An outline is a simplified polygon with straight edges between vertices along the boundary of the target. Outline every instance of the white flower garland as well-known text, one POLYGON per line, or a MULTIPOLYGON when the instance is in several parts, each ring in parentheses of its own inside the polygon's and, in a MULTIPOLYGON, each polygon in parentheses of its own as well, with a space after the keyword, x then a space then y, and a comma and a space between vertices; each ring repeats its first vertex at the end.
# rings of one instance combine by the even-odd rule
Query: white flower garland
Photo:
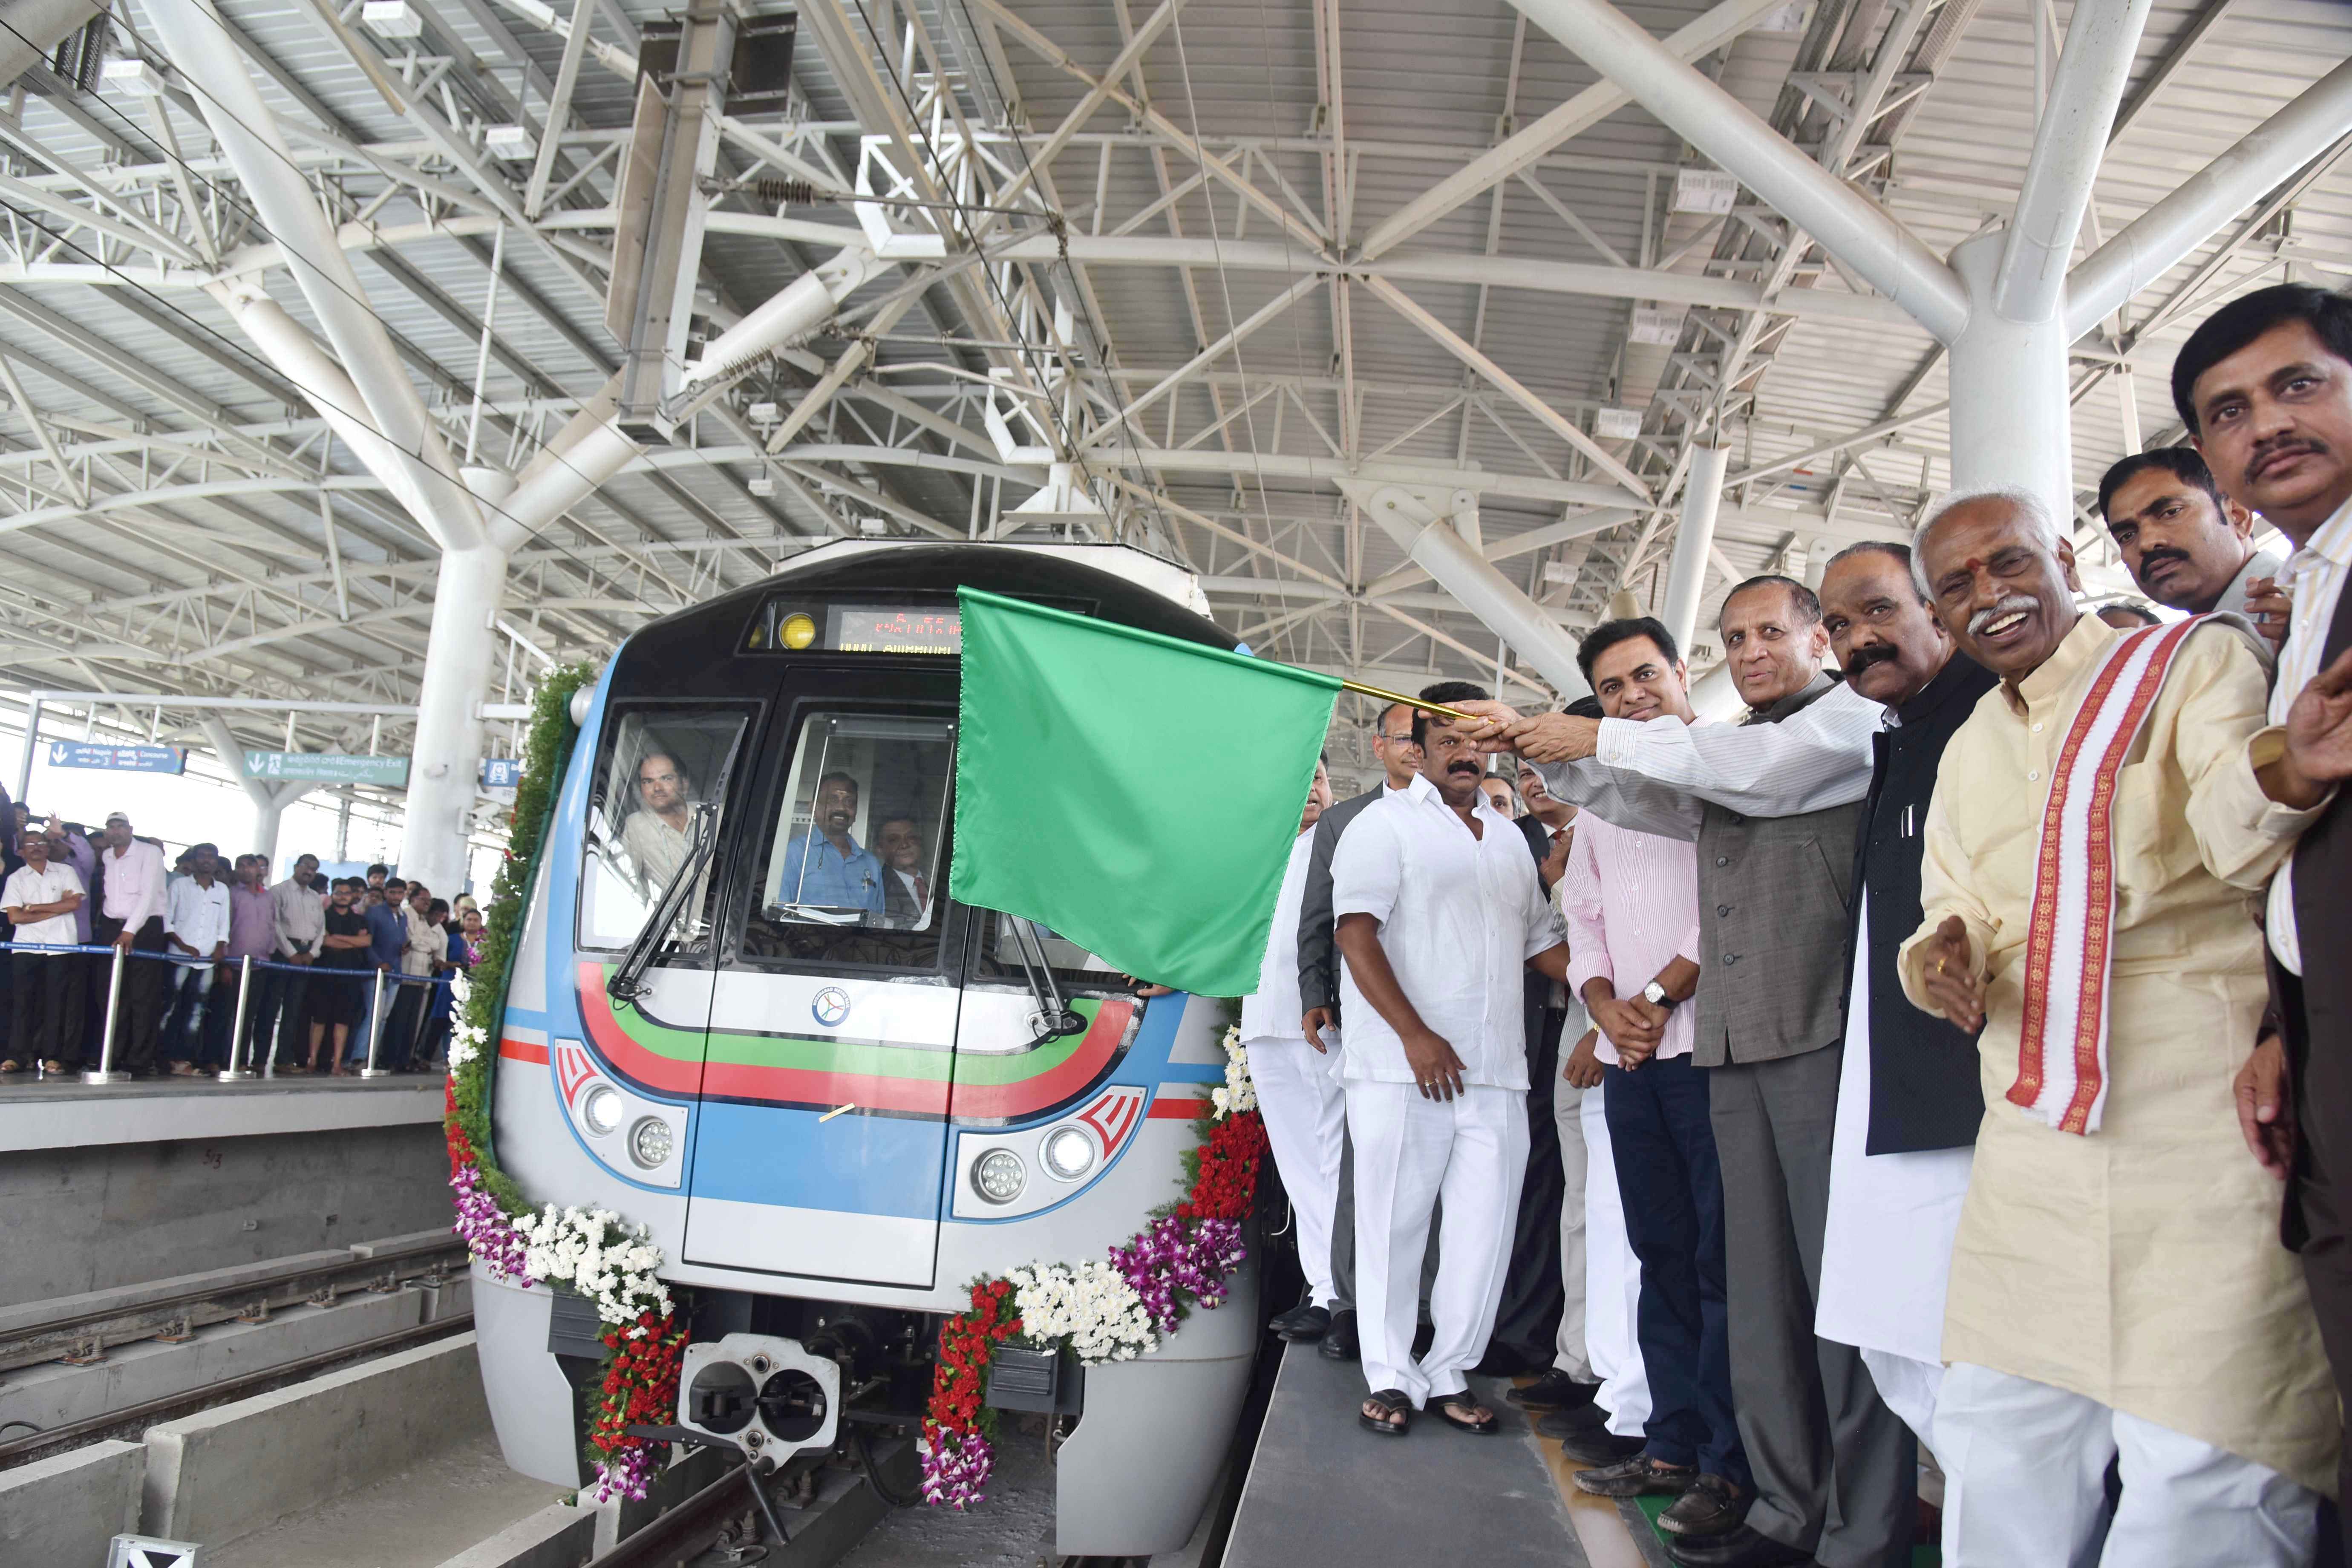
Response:
POLYGON ((455 972, 451 979, 453 1024, 446 1053, 448 1070, 453 1074, 482 1056, 488 1046, 488 1036, 485 1030, 467 1021, 467 1007, 470 994, 470 979, 465 971, 455 972))
POLYGON ((1087 1364, 1131 1360, 1156 1348, 1158 1341, 1143 1302, 1134 1286, 1107 1260, 1096 1259, 1076 1265, 1036 1266, 1011 1270, 1006 1276, 1015 1287, 1015 1303, 1022 1327, 1022 1338, 1034 1343, 1047 1343, 1066 1338, 1078 1359, 1087 1364))
POLYGON ((1242 1044, 1238 1026, 1229 1026, 1222 1041, 1226 1057, 1225 1083, 1211 1091, 1214 1120, 1222 1121, 1230 1115, 1254 1110, 1258 1108, 1258 1099, 1249 1070, 1247 1054, 1242 1044))
POLYGON ((667 1287, 656 1275, 663 1254, 646 1239, 647 1231, 627 1227, 611 1210, 557 1209, 551 1203, 539 1215, 516 1226, 525 1246, 524 1268, 530 1279, 560 1282, 595 1303, 601 1321, 629 1326, 630 1338, 640 1337, 644 1331, 635 1321, 646 1310, 667 1314, 672 1301, 667 1287))

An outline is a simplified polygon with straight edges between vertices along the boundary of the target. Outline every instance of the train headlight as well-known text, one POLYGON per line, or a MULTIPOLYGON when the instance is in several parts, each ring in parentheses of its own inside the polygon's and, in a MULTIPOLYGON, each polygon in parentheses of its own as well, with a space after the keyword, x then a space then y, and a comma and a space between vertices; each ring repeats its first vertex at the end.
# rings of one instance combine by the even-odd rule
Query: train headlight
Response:
POLYGON ((1066 1126, 1050 1132, 1041 1145, 1041 1159, 1049 1173, 1064 1182, 1076 1182, 1091 1169, 1096 1158, 1094 1142, 1085 1132, 1076 1127, 1066 1126))
POLYGON ((816 640, 817 629, 813 619, 805 614, 793 614, 786 618, 779 628, 779 639, 787 648, 796 651, 805 649, 816 640))
POLYGON ((669 1160, 674 1151, 674 1135, 668 1123, 657 1117, 646 1117, 639 1120, 631 1131, 628 1147, 631 1157, 639 1166, 650 1170, 659 1167, 669 1160))
POLYGON ((999 1205, 1012 1203, 1020 1196, 1025 1185, 1025 1169, 1019 1156, 1009 1150, 999 1148, 988 1152, 973 1165, 971 1179, 974 1190, 984 1201, 999 1205))
POLYGON ((622 1095, 609 1085, 598 1084, 590 1089, 582 1101, 581 1111, 583 1120, 591 1131, 599 1136, 609 1135, 620 1126, 625 1109, 622 1095))

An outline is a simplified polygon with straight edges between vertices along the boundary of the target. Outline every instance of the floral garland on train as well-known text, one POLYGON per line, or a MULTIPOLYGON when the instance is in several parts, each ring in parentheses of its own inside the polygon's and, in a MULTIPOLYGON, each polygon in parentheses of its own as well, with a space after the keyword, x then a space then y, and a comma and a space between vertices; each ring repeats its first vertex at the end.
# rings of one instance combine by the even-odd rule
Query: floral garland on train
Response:
MULTIPOLYGON (((490 1155, 490 1065, 509 963, 552 794, 573 736, 569 710, 572 693, 596 678, 593 667, 577 664, 551 671, 536 691, 507 852, 486 908, 485 937, 469 974, 457 977, 444 1118, 458 1233, 474 1258, 503 1282, 562 1286, 594 1302, 603 1325, 604 1363, 587 1436, 597 1498, 645 1499, 659 1450, 625 1429, 673 1419, 688 1325, 656 1271, 664 1259, 646 1234, 609 1210, 532 1206, 490 1155)), ((987 1369, 997 1347, 1012 1340, 1038 1350, 1068 1348, 1083 1364, 1135 1359, 1157 1347, 1194 1305, 1212 1309, 1224 1301, 1228 1278, 1246 1258, 1240 1229, 1251 1210, 1267 1142, 1237 1028, 1225 1033, 1226 1073, 1194 1127, 1198 1145, 1183 1153, 1184 1198, 1154 1212, 1144 1228, 1102 1260, 1027 1267, 971 1286, 971 1309, 946 1320, 924 1425, 923 1493, 927 1502, 962 1509, 981 1500, 994 1462, 994 1413, 984 1405, 987 1369)))
POLYGON ((1209 1108, 1193 1124, 1198 1144, 1183 1153, 1185 1197, 1154 1212, 1144 1228, 1103 1258, 1024 1268, 970 1286, 970 1310, 950 1317, 941 1327, 932 1390, 923 1424, 922 1492, 927 1503, 962 1509, 982 1500, 994 1464, 995 1412, 985 1404, 988 1368, 998 1348, 1010 1342, 1042 1351, 1069 1351, 1082 1365, 1131 1360, 1156 1349, 1195 1305, 1212 1310, 1225 1300, 1228 1279, 1246 1258, 1241 1229, 1255 1203, 1257 1175, 1269 1146, 1237 1027, 1223 1036, 1225 1082, 1213 1089, 1209 1108))
POLYGON ((472 970, 453 986, 461 1016, 452 1031, 444 1118, 458 1233, 475 1258, 500 1280, 529 1289, 535 1283, 564 1287, 594 1303, 603 1327, 604 1359, 586 1436, 597 1498, 643 1499, 657 1464, 657 1447, 626 1434, 629 1425, 667 1423, 674 1413, 688 1324, 656 1272, 663 1257, 642 1232, 608 1210, 531 1206, 490 1155, 489 1099, 491 1059, 509 963, 551 796, 574 733, 568 710, 573 692, 596 679, 593 667, 577 663, 551 672, 537 689, 511 821, 509 845, 486 907, 486 932, 472 970))

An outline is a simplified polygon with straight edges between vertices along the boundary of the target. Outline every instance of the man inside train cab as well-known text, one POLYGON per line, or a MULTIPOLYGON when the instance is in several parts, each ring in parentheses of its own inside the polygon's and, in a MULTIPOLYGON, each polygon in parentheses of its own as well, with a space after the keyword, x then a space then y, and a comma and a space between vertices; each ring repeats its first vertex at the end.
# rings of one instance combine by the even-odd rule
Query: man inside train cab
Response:
POLYGON ((894 929, 924 930, 929 921, 930 894, 923 838, 919 826, 912 816, 898 815, 883 818, 877 833, 877 847, 886 870, 883 881, 885 921, 894 929))
POLYGON ((778 902, 844 910, 863 910, 878 916, 884 912, 883 865, 871 851, 859 845, 851 833, 859 811, 860 787, 849 773, 830 771, 819 780, 812 809, 813 826, 795 836, 787 846, 777 893, 778 902))
POLYGON ((656 750, 645 756, 638 765, 635 782, 639 808, 630 813, 623 826, 622 837, 649 898, 664 889, 687 854, 692 785, 686 769, 669 753, 656 750))

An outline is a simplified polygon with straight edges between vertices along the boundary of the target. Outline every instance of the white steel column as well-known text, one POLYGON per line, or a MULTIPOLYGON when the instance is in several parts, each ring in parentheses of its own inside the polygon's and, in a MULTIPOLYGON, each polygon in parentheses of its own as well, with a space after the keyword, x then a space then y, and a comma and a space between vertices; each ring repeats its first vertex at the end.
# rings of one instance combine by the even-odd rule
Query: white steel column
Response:
MULTIPOLYGON (((2028 488, 2043 498, 2061 520, 2074 515, 2067 331, 2063 319, 2055 314, 2027 321, 2012 321, 1989 307, 1979 310, 1950 344, 1950 444, 1954 489, 2011 485, 2028 488)), ((1957 246, 1950 259, 1979 300, 1990 297, 2000 270, 2006 236, 1992 231, 1957 246)))
POLYGON ((1678 647, 1686 654, 1692 644, 1713 542, 1722 489, 1729 455, 1727 448, 1717 447, 1693 447, 1684 495, 1682 513, 1667 577, 1663 617, 1678 647))
POLYGON ((279 827, 284 808, 318 786, 311 782, 289 782, 274 784, 247 775, 243 766, 243 749, 223 718, 215 714, 206 716, 202 724, 220 763, 239 782, 256 811, 252 847, 269 858, 274 872, 279 827))
POLYGON ((485 545, 472 550, 444 552, 439 564, 408 780, 400 864, 403 874, 446 895, 460 889, 467 869, 467 840, 483 750, 481 703, 497 664, 496 618, 503 594, 507 553, 485 545))
POLYGON ((1374 486, 1343 479, 1339 486, 1363 512, 1409 552, 1410 558, 1520 655, 1567 701, 1591 691, 1577 663, 1577 641, 1465 539, 1455 519, 1475 513, 1475 496, 1468 490, 1444 491, 1394 484, 1374 486))

